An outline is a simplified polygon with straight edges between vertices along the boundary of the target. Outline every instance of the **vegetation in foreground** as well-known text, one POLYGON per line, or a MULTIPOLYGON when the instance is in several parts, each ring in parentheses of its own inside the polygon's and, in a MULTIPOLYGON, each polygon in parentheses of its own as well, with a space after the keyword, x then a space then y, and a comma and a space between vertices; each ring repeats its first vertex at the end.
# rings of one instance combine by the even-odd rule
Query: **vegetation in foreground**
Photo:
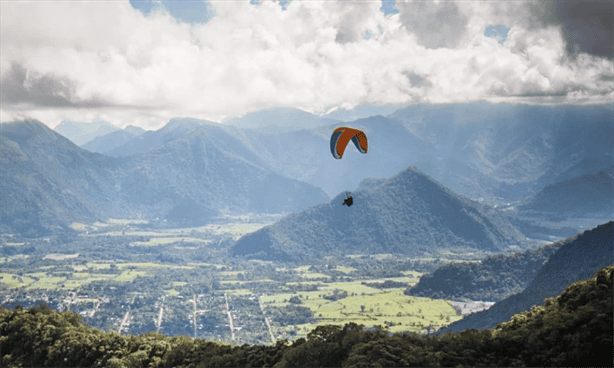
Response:
POLYGON ((123 336, 114 332, 102 332, 80 323, 80 317, 72 312, 59 313, 43 305, 37 308, 8 310, 0 307, 0 329, 1 365, 14 367, 35 366, 175 367, 250 366, 275 367, 298 366, 388 367, 397 366, 538 366, 546 365, 565 366, 612 366, 613 326, 612 322, 614 265, 599 270, 593 278, 572 283, 560 296, 545 299, 545 304, 515 315, 510 321, 500 324, 495 329, 469 330, 457 334, 447 333, 441 336, 419 336, 415 334, 390 334, 382 329, 366 330, 354 323, 343 326, 319 326, 307 335, 307 339, 301 338, 290 344, 282 340, 274 346, 252 345, 235 346, 181 336, 169 337, 154 332, 139 336, 123 336))

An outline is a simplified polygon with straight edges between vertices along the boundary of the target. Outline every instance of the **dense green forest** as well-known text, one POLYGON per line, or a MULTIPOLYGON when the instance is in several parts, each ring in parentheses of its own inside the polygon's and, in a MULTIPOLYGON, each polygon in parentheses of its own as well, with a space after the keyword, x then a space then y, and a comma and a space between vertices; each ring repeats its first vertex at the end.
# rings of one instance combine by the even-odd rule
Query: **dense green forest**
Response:
POLYGON ((367 367, 420 366, 611 366, 613 341, 613 281, 614 265, 599 270, 593 278, 572 283, 560 296, 546 299, 544 304, 514 316, 510 321, 500 324, 495 329, 469 330, 459 333, 446 333, 440 336, 419 336, 415 334, 391 334, 383 329, 364 330, 360 325, 348 324, 343 327, 327 325, 317 327, 305 339, 301 338, 291 343, 281 339, 275 346, 253 345, 239 346, 181 336, 169 337, 154 332, 138 336, 123 336, 115 332, 103 332, 80 323, 80 317, 72 312, 57 312, 44 305, 26 310, 18 308, 11 310, 0 308, 0 341, 2 366, 17 367, 36 366, 175 367, 189 367, 250 366, 254 367, 319 366, 367 367))

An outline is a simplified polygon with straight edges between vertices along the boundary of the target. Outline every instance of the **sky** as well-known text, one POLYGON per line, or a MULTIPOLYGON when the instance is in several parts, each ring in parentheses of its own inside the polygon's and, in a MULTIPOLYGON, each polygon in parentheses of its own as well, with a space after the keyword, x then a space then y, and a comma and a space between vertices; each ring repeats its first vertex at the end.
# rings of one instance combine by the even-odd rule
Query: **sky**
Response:
POLYGON ((339 108, 350 109, 360 104, 455 103, 478 101, 551 104, 598 104, 614 102, 613 7, 611 1, 531 1, 451 0, 411 1, 391 0, 329 1, 285 0, 161 1, 157 0, 25 1, 1 0, 0 5, 0 63, 1 95, 0 122, 34 118, 53 128, 64 120, 82 121, 105 120, 119 127, 133 125, 156 130, 171 118, 186 116, 213 121, 273 107, 293 107, 320 115, 339 108))

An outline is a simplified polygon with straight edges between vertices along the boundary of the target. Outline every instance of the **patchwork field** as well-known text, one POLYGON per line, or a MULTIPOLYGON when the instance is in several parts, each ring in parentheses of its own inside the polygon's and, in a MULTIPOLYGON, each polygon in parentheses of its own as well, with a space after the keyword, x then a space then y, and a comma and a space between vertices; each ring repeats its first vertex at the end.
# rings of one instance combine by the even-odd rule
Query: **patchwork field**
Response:
MULTIPOLYGON (((278 327, 274 333, 294 331, 303 336, 317 326, 329 324, 342 325, 352 322, 370 327, 375 326, 381 326, 392 332, 408 331, 421 333, 426 332, 426 327, 438 328, 460 319, 452 305, 448 301, 406 296, 402 293, 405 288, 398 288, 380 289, 363 285, 360 281, 327 283, 313 280, 309 285, 318 284, 318 290, 292 293, 280 293, 273 295, 264 295, 259 298, 264 307, 285 307, 293 304, 308 307, 319 320, 314 323, 278 327), (292 297, 298 298, 301 303, 290 303, 292 297)), ((420 272, 408 271, 405 277, 374 279, 367 280, 371 283, 383 282, 389 280, 413 284, 417 283, 420 272)), ((307 273, 306 268, 302 267, 297 271, 307 273)))

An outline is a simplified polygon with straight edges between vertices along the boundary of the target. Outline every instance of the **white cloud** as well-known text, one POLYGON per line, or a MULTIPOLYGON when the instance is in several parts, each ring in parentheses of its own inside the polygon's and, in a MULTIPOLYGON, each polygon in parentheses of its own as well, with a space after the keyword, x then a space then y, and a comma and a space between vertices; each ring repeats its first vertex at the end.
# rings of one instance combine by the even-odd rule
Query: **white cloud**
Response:
POLYGON ((19 116, 32 116, 54 127, 63 119, 86 120, 101 118, 120 126, 139 125, 148 128, 158 127, 174 116, 188 116, 214 120, 272 106, 290 106, 312 111, 324 111, 335 106, 350 107, 361 103, 456 102, 489 99, 495 101, 543 100, 554 95, 558 102, 611 102, 613 90, 613 61, 584 54, 574 58, 568 57, 561 28, 551 24, 538 27, 529 2, 451 1, 429 2, 397 2, 398 14, 384 15, 379 1, 294 1, 289 3, 284 11, 277 2, 265 1, 257 6, 245 1, 215 1, 210 3, 214 16, 208 23, 192 25, 178 22, 166 12, 154 12, 146 16, 131 7, 128 1, 46 2, 11 1, 1 3, 1 53, 2 97, 1 120, 7 121, 19 116), (484 36, 485 26, 501 23, 510 28, 507 39, 503 44, 484 36))

